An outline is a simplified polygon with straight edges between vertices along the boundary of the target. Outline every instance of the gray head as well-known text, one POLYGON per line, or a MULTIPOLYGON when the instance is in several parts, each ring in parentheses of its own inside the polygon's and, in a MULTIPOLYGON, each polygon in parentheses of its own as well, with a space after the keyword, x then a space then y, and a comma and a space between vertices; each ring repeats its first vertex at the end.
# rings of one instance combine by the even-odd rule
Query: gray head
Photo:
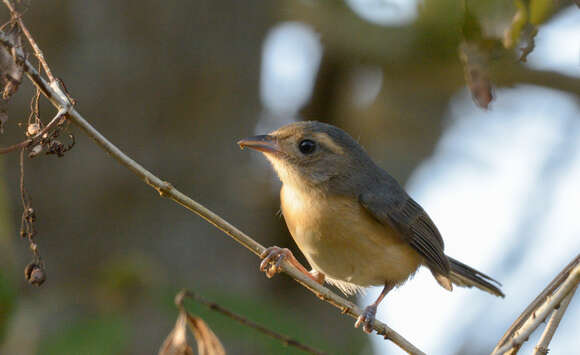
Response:
POLYGON ((238 142, 241 148, 248 147, 262 152, 272 164, 283 183, 296 186, 328 188, 329 183, 346 183, 357 179, 363 172, 377 169, 364 150, 352 137, 342 130, 334 126, 316 121, 306 121, 293 123, 282 127, 266 135, 262 135, 244 139, 238 142))

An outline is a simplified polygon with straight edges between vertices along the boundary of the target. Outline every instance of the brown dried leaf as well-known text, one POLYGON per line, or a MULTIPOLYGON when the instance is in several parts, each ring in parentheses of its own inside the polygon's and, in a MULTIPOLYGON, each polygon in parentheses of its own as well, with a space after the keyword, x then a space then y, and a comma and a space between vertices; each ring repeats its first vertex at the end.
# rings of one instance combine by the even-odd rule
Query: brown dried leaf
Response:
POLYGON ((489 54, 479 46, 477 42, 465 41, 461 43, 459 50, 459 55, 464 68, 464 74, 466 83, 470 90, 473 98, 477 105, 486 110, 493 99, 493 87, 490 79, 489 78, 489 54))
POLYGON ((17 90, 21 82, 23 74, 23 69, 21 59, 24 55, 20 30, 16 25, 13 25, 7 32, 7 37, 14 46, 10 51, 5 47, 0 47, 0 80, 4 87, 2 97, 5 100, 11 97, 17 90))
POLYGON ((201 318, 193 316, 185 311, 189 326, 195 337, 197 342, 199 355, 225 355, 226 353, 224 348, 219 339, 211 329, 207 325, 201 318))
POLYGON ((191 347, 187 344, 187 317, 184 312, 180 312, 175 325, 173 329, 163 343, 159 351, 159 355, 193 355, 193 351, 191 347))
POLYGON ((520 36, 520 41, 523 46, 520 48, 521 54, 519 59, 522 63, 527 61, 527 56, 534 50, 535 46, 535 38, 538 32, 537 27, 528 22, 522 29, 520 36))
POLYGON ((181 307, 179 315, 174 328, 163 343, 159 351, 159 355, 193 355, 193 351, 187 340, 187 325, 188 325, 196 340, 199 355, 226 355, 225 351, 221 343, 215 334, 201 318, 193 316, 181 307))

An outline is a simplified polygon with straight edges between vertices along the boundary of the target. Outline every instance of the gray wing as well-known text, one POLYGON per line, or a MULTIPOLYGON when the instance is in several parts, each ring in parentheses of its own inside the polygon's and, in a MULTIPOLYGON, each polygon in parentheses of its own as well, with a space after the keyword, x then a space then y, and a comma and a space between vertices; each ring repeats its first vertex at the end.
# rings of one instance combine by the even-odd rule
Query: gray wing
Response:
POLYGON ((444 275, 448 275, 450 270, 450 266, 448 258, 444 254, 444 245, 440 233, 423 208, 405 193, 397 182, 395 187, 391 184, 383 185, 359 195, 359 201, 364 208, 377 220, 384 225, 389 226, 399 232, 400 236, 410 244, 418 253, 424 257, 428 267, 434 272, 444 275), (372 190, 385 190, 385 192, 379 191, 377 192, 372 190))

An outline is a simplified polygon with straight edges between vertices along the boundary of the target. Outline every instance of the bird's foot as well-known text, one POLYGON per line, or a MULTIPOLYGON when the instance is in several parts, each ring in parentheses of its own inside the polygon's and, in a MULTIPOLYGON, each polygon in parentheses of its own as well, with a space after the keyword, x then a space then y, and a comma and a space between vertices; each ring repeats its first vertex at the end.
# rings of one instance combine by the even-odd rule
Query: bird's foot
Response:
POLYGON ((321 285, 323 285, 326 277, 325 274, 319 271, 312 269, 309 273, 313 279, 321 285))
POLYGON ((282 272, 281 263, 285 260, 291 264, 309 278, 320 284, 324 284, 325 275, 316 271, 310 272, 295 258, 290 250, 286 248, 282 248, 275 246, 273 246, 266 249, 259 257, 263 259, 260 265, 260 270, 264 272, 268 278, 272 278, 277 273, 282 272))
POLYGON ((284 258, 292 259, 296 260, 290 250, 286 248, 282 248, 275 246, 273 246, 266 249, 259 257, 263 259, 260 265, 260 271, 264 272, 268 278, 272 278, 275 274, 280 272, 281 268, 280 266, 284 258))
POLYGON ((375 317, 377 309, 377 305, 373 304, 374 305, 367 306, 362 313, 358 318, 354 326, 357 328, 362 324, 363 326, 363 331, 369 334, 372 333, 375 317))

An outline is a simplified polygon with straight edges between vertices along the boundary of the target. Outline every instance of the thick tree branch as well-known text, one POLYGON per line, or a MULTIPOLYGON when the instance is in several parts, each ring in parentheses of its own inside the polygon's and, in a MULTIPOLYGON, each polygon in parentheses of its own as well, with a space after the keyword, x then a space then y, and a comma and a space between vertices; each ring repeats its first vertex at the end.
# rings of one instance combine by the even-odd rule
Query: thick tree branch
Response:
MULTIPOLYGON (((195 213, 223 232, 258 256, 264 251, 265 247, 210 210, 181 192, 168 183, 150 172, 125 154, 98 131, 74 108, 58 82, 54 80, 49 83, 44 79, 27 59, 23 57, 20 59, 27 75, 32 82, 42 93, 59 111, 65 110, 68 117, 88 135, 95 143, 112 156, 116 160, 134 173, 149 185, 159 192, 161 196, 166 197, 195 213)), ((325 301, 342 310, 342 312, 356 319, 361 313, 361 309, 353 303, 336 294, 308 278, 284 260, 281 267, 284 272, 325 301)), ((382 322, 375 320, 373 328, 378 333, 391 341, 410 354, 424 354, 418 348, 382 322)), ((0 33, 0 44, 8 48, 14 47, 4 33, 0 33)))

